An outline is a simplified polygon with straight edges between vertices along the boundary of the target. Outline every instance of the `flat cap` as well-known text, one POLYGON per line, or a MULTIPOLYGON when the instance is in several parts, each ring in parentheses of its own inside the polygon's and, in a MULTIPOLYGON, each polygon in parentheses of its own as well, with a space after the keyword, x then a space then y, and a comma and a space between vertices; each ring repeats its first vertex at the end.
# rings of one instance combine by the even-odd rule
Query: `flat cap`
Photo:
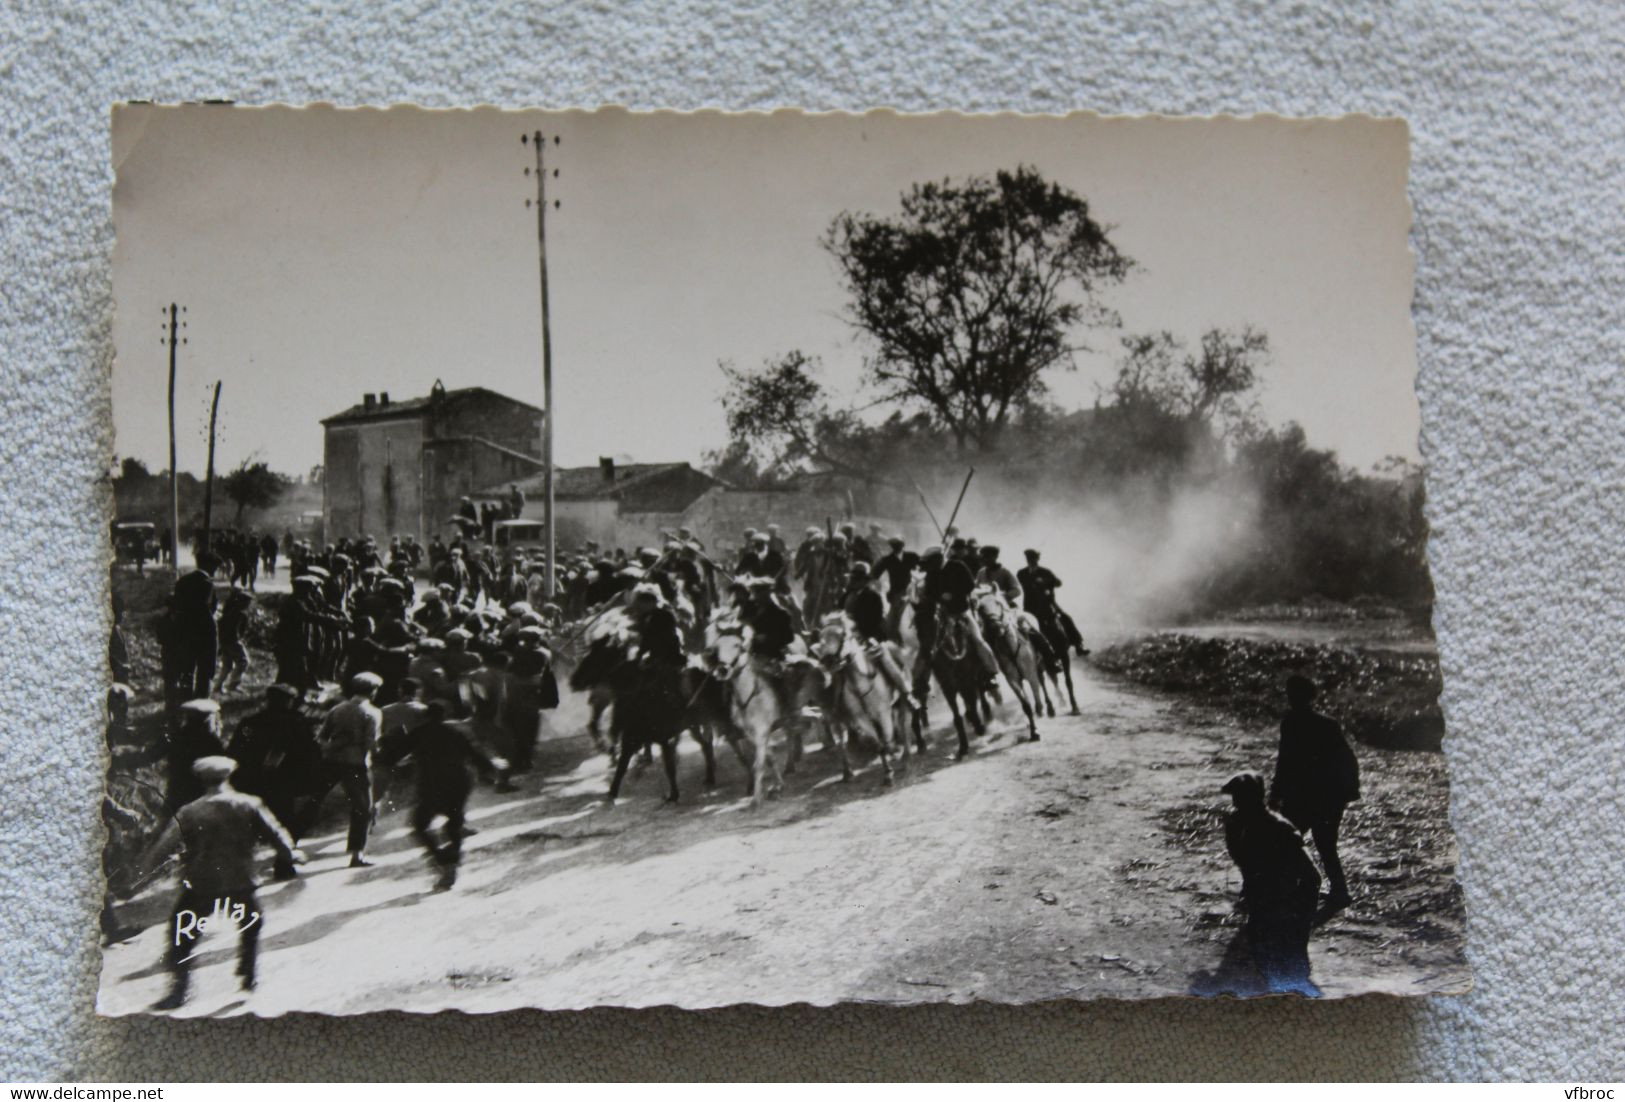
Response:
POLYGON ((206 781, 217 781, 229 778, 239 765, 235 759, 222 755, 209 755, 193 761, 191 768, 195 776, 206 781))

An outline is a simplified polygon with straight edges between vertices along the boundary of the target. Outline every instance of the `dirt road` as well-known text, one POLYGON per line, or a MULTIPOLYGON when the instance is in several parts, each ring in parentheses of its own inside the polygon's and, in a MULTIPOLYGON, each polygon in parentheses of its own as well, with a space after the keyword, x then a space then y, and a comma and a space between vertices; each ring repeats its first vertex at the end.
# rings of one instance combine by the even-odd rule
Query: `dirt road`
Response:
MULTIPOLYGON (((1242 763, 1264 768, 1272 749, 1269 735, 1083 670, 1079 690, 1083 716, 1044 721, 1042 743, 1024 744, 1011 714, 961 763, 952 762, 952 737, 938 716, 932 749, 886 792, 872 763, 847 785, 827 752, 812 753, 780 799, 751 810, 738 762, 724 753, 718 790, 703 791, 698 749, 683 744, 680 806, 664 806, 659 768, 632 779, 618 807, 604 806, 606 760, 569 735, 544 743, 539 772, 508 797, 480 790, 462 878, 451 893, 430 893, 433 875, 395 810, 382 817, 372 870, 346 869, 341 834, 306 840, 312 860, 301 880, 265 887, 260 990, 245 998, 234 989, 231 943, 219 938, 203 952, 185 1015, 251 1012, 547 1008, 618 1006, 947 1001, 1156 996, 1249 988, 1227 948, 1238 926, 1230 908, 1238 881, 1210 819, 1220 783, 1242 763)), ((1313 940, 1314 979, 1326 994, 1459 990, 1466 978, 1454 940, 1436 947, 1389 927, 1381 892, 1448 875, 1453 854, 1411 855, 1410 864, 1357 850, 1347 855, 1359 900, 1313 940), (1382 862, 1399 873, 1373 885, 1366 870, 1382 862)), ((99 1006, 113 1014, 144 1010, 167 989, 160 960, 169 884, 125 908, 145 932, 106 951, 99 1006)), ((1367 759, 1368 800, 1405 800, 1416 770, 1372 770, 1367 759)))

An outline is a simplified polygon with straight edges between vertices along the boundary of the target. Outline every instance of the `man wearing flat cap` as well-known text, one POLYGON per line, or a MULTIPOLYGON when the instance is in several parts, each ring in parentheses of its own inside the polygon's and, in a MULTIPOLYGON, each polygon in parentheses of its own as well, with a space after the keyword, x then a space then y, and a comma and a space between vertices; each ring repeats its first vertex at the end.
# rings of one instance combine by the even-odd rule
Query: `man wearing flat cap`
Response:
POLYGON ((293 864, 305 860, 284 828, 257 797, 236 791, 229 782, 237 763, 227 756, 211 755, 198 759, 191 768, 204 794, 181 808, 148 852, 145 867, 151 868, 178 846, 181 850, 181 891, 172 910, 165 961, 173 977, 170 993, 153 1008, 163 1010, 180 1008, 188 993, 191 963, 197 953, 199 936, 205 928, 234 927, 239 933, 238 973, 243 991, 253 991, 256 981, 257 945, 263 925, 254 870, 256 846, 263 841, 276 848, 278 859, 293 864))
POLYGON ((333 708, 324 719, 318 735, 324 762, 324 775, 322 786, 308 813, 313 818, 325 796, 335 785, 341 788, 349 805, 350 819, 347 846, 351 868, 369 867, 364 853, 374 812, 371 768, 382 725, 381 713, 374 700, 382 680, 373 673, 359 673, 350 680, 348 699, 333 708))

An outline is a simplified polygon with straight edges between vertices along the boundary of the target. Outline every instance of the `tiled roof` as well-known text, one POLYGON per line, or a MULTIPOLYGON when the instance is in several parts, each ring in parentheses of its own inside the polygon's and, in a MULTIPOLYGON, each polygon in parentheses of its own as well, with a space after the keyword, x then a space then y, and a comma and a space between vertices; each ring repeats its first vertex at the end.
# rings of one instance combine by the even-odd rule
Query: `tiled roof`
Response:
MULTIPOLYGON (((402 400, 392 400, 385 404, 376 404, 370 409, 363 403, 352 406, 336 414, 323 419, 323 425, 416 415, 427 410, 437 400, 431 395, 402 400)), ((477 386, 444 390, 439 397, 439 402, 454 402, 477 396, 495 399, 540 412, 540 408, 483 387, 477 386)))
MULTIPOLYGON (((695 469, 688 462, 622 463, 614 466, 612 479, 601 465, 555 469, 554 499, 563 500, 615 499, 634 511, 681 511, 710 488, 721 483, 713 477, 695 469)), ((517 482, 528 498, 544 493, 544 474, 538 473, 517 482)), ((509 483, 489 488, 485 495, 499 497, 507 494, 509 483)))

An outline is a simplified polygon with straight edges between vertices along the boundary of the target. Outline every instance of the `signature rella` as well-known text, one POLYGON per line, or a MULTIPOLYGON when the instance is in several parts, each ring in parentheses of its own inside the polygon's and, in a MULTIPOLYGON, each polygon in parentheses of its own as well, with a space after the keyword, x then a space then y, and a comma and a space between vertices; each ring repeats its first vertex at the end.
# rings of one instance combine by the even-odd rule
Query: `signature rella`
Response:
POLYGON ((1469 986, 1444 757, 1411 335, 1407 130, 1399 120, 1146 118, 296 109, 136 105, 114 111, 114 493, 102 1012, 200 1014, 730 1005, 1460 992, 1469 986))
POLYGON ((257 910, 250 910, 247 905, 225 898, 215 899, 213 909, 201 915, 189 909, 180 909, 175 913, 174 944, 178 946, 195 940, 205 933, 221 934, 231 932, 240 933, 258 923, 262 917, 257 910))

